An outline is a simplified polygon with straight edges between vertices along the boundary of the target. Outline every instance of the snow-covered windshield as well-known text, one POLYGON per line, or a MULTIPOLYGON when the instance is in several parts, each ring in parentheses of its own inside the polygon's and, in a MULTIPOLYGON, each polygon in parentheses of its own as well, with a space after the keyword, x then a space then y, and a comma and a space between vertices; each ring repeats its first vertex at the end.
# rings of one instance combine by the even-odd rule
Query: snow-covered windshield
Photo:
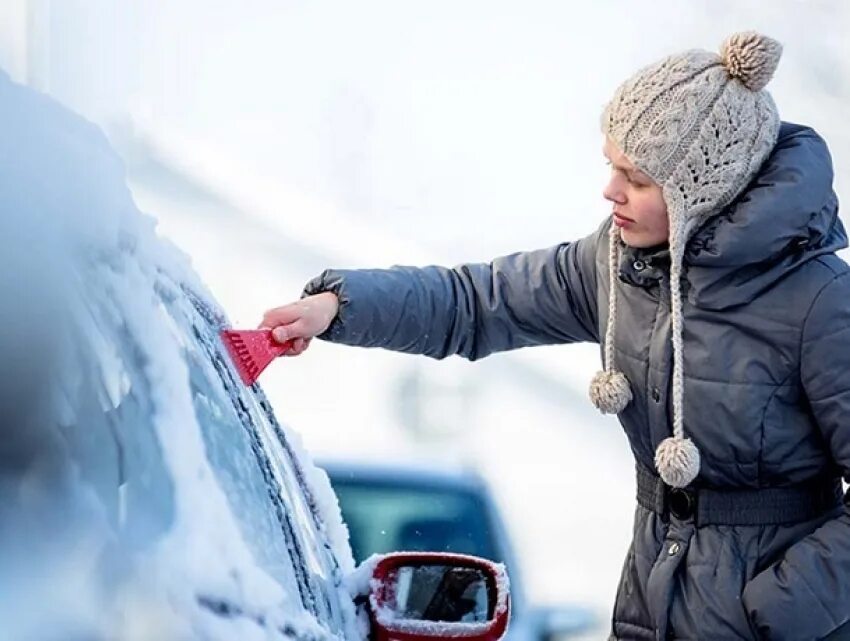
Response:
POLYGON ((191 337, 184 346, 196 414, 210 462, 237 518, 241 529, 253 552, 281 583, 300 596, 303 607, 339 632, 343 617, 332 589, 340 584, 344 573, 326 537, 325 519, 314 499, 315 491, 306 478, 305 467, 312 466, 305 455, 298 456, 290 443, 296 436, 281 426, 258 384, 247 389, 235 374, 218 334, 226 323, 216 310, 195 293, 184 286, 179 305, 175 300, 168 306, 180 332, 182 323, 191 323, 191 337), (179 309, 187 301, 192 304, 190 309, 179 309))
POLYGON ((342 575, 353 565, 336 503, 327 483, 287 430, 278 424, 259 387, 242 388, 222 353, 217 333, 227 320, 180 251, 156 235, 154 219, 139 213, 125 184, 122 165, 99 130, 42 95, 15 84, 0 72, 0 415, 0 618, 7 639, 278 639, 358 639, 352 604, 341 596, 342 575))

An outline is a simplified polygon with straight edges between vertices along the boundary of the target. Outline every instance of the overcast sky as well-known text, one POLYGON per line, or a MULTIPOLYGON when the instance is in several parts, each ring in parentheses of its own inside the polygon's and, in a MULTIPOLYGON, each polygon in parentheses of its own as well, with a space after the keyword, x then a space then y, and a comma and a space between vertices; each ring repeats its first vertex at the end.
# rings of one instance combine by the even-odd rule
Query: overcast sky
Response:
MULTIPOLYGON (((843 121, 850 94, 850 57, 845 36, 850 30, 850 9, 844 1, 655 2, 650 6, 612 0, 586 3, 465 1, 397 2, 390 0, 363 0, 356 3, 265 0, 155 0, 143 4, 108 0, 66 0, 51 5, 50 27, 57 34, 48 57, 52 92, 106 125, 129 112, 220 150, 249 171, 329 200, 365 224, 383 226, 433 249, 435 260, 477 260, 513 250, 546 245, 589 232, 609 210, 600 195, 605 175, 598 129, 599 114, 618 84, 637 69, 665 54, 692 47, 716 50, 724 37, 736 30, 758 28, 783 42, 786 50, 771 88, 784 118, 816 124, 832 145, 841 174, 839 185, 847 184, 850 144, 843 121)), ((298 211, 281 211, 280 216, 298 216, 298 211)))

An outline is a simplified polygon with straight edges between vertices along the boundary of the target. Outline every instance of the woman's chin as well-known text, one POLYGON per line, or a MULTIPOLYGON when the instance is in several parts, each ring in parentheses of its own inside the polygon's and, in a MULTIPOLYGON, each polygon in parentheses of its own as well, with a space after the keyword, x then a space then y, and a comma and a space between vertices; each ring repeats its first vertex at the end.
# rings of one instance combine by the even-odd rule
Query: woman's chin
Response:
POLYGON ((628 229, 629 228, 620 228, 620 234, 621 240, 628 246, 634 248, 645 248, 654 247, 666 241, 665 238, 652 237, 647 234, 628 229))
POLYGON ((620 232, 620 238, 628 247, 639 248, 649 246, 644 244, 644 240, 641 234, 621 227, 620 232))

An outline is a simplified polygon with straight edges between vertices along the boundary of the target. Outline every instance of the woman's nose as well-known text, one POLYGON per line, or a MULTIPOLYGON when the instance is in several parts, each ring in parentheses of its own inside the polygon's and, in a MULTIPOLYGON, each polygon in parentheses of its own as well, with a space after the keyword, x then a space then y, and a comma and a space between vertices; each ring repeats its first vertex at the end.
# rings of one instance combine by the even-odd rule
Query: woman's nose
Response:
POLYGON ((624 194, 617 181, 615 176, 611 178, 603 190, 603 197, 609 201, 618 204, 624 204, 625 200, 624 194))

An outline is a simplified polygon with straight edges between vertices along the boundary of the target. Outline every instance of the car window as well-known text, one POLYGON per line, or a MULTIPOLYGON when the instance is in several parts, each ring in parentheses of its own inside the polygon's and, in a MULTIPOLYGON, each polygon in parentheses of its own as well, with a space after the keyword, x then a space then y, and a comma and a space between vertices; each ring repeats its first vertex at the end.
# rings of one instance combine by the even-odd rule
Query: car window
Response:
POLYGON ((320 518, 297 458, 289 448, 286 435, 259 385, 247 387, 238 379, 220 340, 219 331, 224 322, 199 297, 186 291, 196 313, 191 322, 191 340, 185 341, 196 410, 211 463, 238 519, 245 538, 259 561, 283 584, 297 589, 305 609, 333 632, 342 634, 343 620, 336 588, 342 583, 342 576, 332 550, 322 532, 320 518))
POLYGON ((401 483, 392 484, 347 477, 332 476, 332 483, 339 499, 343 515, 349 529, 352 549, 358 562, 375 553, 384 553, 397 550, 416 551, 443 551, 475 555, 501 562, 490 526, 491 519, 481 498, 473 492, 458 488, 432 488, 401 483))

